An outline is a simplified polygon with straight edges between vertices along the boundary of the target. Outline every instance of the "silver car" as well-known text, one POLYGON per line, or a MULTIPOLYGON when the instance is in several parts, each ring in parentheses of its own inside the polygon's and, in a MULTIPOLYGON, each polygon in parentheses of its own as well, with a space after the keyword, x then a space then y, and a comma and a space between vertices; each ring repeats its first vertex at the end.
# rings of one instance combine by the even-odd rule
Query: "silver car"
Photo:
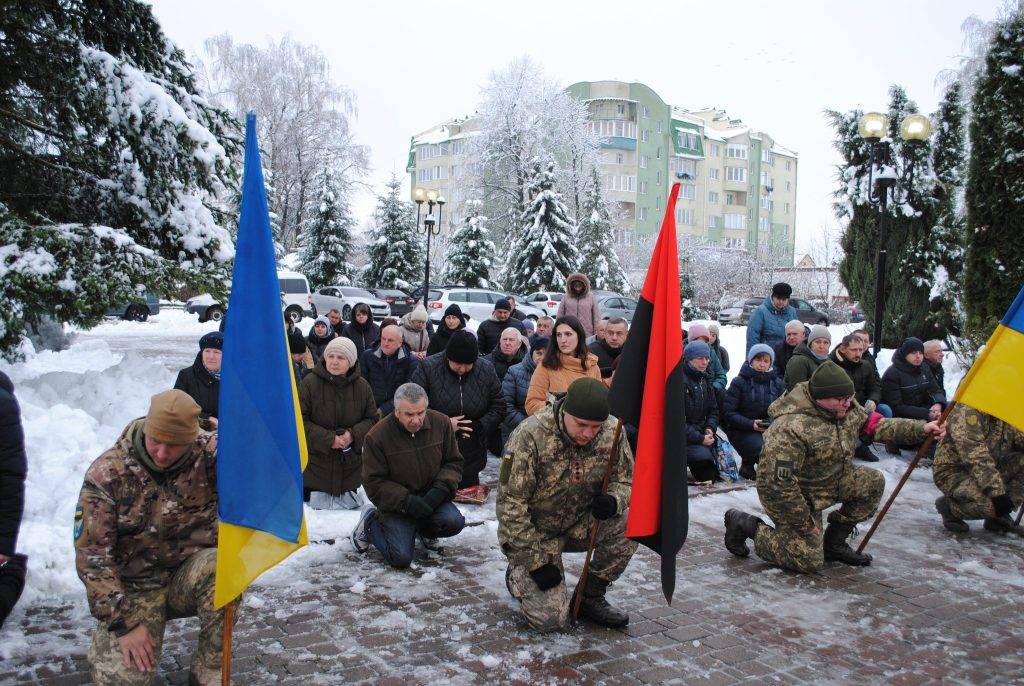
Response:
POLYGON ((386 302, 379 299, 365 289, 345 286, 329 286, 318 289, 312 296, 312 302, 316 315, 325 314, 331 309, 338 309, 343 320, 349 321, 352 310, 356 304, 363 303, 369 306, 373 319, 379 320, 391 316, 391 308, 386 302))
MULTIPOLYGON (((444 312, 450 304, 457 304, 463 313, 478 321, 486 321, 494 311, 494 305, 497 301, 506 297, 506 293, 484 289, 455 287, 453 288, 430 289, 429 294, 430 299, 428 310, 431 321, 438 323, 442 320, 444 312)), ((544 311, 534 307, 529 303, 517 301, 517 308, 528 318, 535 320, 544 315, 544 311)))

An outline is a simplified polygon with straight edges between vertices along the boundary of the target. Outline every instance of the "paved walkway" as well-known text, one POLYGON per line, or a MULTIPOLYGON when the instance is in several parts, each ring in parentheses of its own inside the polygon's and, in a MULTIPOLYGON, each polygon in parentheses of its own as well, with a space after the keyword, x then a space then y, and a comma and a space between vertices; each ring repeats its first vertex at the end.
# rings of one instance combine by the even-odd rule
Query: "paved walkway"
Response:
MULTIPOLYGON (((332 684, 358 682, 382 684, 491 683, 684 683, 691 684, 780 683, 995 684, 1024 683, 1024 542, 979 532, 959 539, 948 534, 930 517, 921 520, 913 547, 897 526, 871 543, 877 564, 864 570, 832 565, 819 575, 801 576, 776 570, 754 559, 734 559, 721 545, 721 528, 707 521, 691 523, 689 538, 680 557, 675 603, 668 607, 661 596, 656 557, 642 548, 609 597, 632 613, 631 625, 621 632, 584 624, 568 634, 541 636, 527 631, 505 589, 492 520, 481 523, 475 535, 453 539, 441 554, 422 559, 406 572, 384 569, 376 556, 357 557, 344 541, 320 544, 316 561, 293 583, 253 588, 235 633, 235 684, 332 684)), ((19 681, 58 684, 88 683, 85 654, 91 623, 69 607, 34 608, 20 620, 28 643, 40 645, 0 664, 0 683, 19 681)), ((168 684, 185 684, 195 620, 172 622, 159 672, 168 684)), ((704 496, 696 510, 723 509, 736 492, 704 496)), ((570 569, 579 569, 583 555, 568 556, 570 569)))

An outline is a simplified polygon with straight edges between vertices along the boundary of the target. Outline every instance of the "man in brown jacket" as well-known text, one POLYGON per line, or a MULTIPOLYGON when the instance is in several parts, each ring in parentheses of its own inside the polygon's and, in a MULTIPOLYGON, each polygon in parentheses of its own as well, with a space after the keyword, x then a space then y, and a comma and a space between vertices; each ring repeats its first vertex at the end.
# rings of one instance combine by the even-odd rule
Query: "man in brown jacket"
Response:
POLYGON ((155 677, 167 619, 197 615, 201 623, 197 649, 191 663, 190 683, 219 684, 224 611, 213 608, 217 536, 216 435, 199 432, 200 406, 182 390, 169 390, 153 396, 147 416, 131 422, 113 448, 102 454, 87 471, 75 515, 74 538, 77 572, 86 587, 90 611, 99 620, 88 655, 92 677, 97 684, 151 684, 155 677))
POLYGON ((442 413, 428 409, 428 398, 423 388, 413 383, 405 383, 397 389, 394 400, 395 410, 372 428, 366 436, 363 446, 363 487, 374 506, 365 510, 351 535, 353 546, 360 553, 365 552, 371 543, 379 550, 388 564, 398 568, 407 568, 412 562, 416 536, 420 537, 426 547, 432 547, 434 538, 456 536, 465 526, 464 516, 450 501, 462 477, 463 458, 459 452, 450 420, 442 413))

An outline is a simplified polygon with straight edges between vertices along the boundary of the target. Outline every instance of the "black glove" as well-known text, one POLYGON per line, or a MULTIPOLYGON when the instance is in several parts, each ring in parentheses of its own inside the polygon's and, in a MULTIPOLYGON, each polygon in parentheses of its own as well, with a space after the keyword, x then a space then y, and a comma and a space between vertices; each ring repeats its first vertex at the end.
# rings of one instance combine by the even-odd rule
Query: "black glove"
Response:
POLYGON ((562 577, 560 570, 554 564, 547 563, 529 573, 541 591, 545 591, 555 587, 561 583, 562 577))
POLYGON ((1006 494, 1002 494, 991 499, 995 511, 996 517, 1003 517, 1009 515, 1014 508, 1011 498, 1006 494))
POLYGON ((599 520, 605 520, 615 515, 617 511, 617 502, 613 496, 606 494, 598 494, 593 498, 591 507, 593 516, 599 520))
POLYGON ((450 493, 447 488, 440 486, 435 486, 426 492, 422 499, 432 510, 435 510, 450 497, 450 493))
POLYGON ((416 519, 422 519, 428 517, 434 512, 434 508, 429 505, 423 498, 414 494, 411 494, 406 497, 405 504, 405 511, 407 515, 416 519))

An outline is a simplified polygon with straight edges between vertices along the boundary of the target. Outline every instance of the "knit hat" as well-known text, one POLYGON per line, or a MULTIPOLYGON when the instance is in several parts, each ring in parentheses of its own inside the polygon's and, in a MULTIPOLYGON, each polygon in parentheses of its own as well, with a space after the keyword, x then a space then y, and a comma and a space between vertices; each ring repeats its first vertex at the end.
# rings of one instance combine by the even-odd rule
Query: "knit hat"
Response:
POLYGON ((210 348, 219 350, 223 350, 223 334, 219 331, 213 331, 205 334, 200 338, 199 347, 201 351, 210 348))
POLYGON ((538 350, 546 350, 550 342, 550 337, 544 336, 536 336, 532 341, 530 345, 530 353, 531 355, 538 350))
POLYGON ((446 349, 446 356, 449 361, 462 364, 472 364, 476 362, 479 354, 479 349, 476 337, 471 332, 464 330, 459 330, 452 333, 446 349))
POLYGON ((535 331, 536 326, 534 321, 528 318, 522 321, 523 328, 527 330, 527 332, 531 332, 535 331))
POLYGON ((826 360, 812 374, 808 383, 811 397, 818 400, 828 398, 842 398, 851 396, 855 394, 855 386, 849 375, 838 365, 830 360, 826 360))
POLYGON ((288 340, 289 352, 292 354, 301 354, 307 352, 307 347, 306 342, 298 328, 288 333, 288 340))
POLYGON ((800 319, 794 319, 787 322, 785 326, 785 333, 796 332, 800 332, 804 330, 805 325, 800 319))
POLYGON ((570 384, 562 403, 562 411, 579 419, 587 421, 605 421, 610 414, 610 408, 607 386, 599 380, 591 377, 583 377, 577 379, 570 384))
POLYGON ((924 352, 924 345, 922 341, 915 337, 909 337, 904 340, 897 353, 896 358, 905 360, 907 355, 912 352, 924 352))
POLYGON ((716 338, 720 335, 720 328, 718 322, 711 322, 707 327, 710 332, 715 335, 716 338))
POLYGON ((512 311, 511 303, 505 298, 501 298, 495 302, 494 310, 501 310, 512 311))
POLYGON ((355 345, 353 341, 346 337, 338 337, 331 340, 324 349, 323 356, 325 359, 329 353, 339 353, 348 360, 350 366, 355 366, 358 353, 355 345))
POLYGON ((772 290, 772 296, 779 298, 788 299, 792 296, 792 288, 788 283, 780 282, 773 285, 772 290))
POLYGON ((830 332, 826 326, 818 324, 813 326, 807 340, 808 346, 816 340, 822 338, 826 339, 831 344, 831 336, 830 332))
POLYGON ((700 338, 704 337, 710 340, 711 336, 710 332, 707 326, 703 324, 696 323, 691 325, 686 336, 688 341, 696 341, 700 338))
POLYGON ((409 316, 409 321, 420 321, 425 322, 428 318, 427 312, 421 301, 412 311, 409 316))
POLYGON ((458 304, 452 303, 446 309, 444 313, 445 318, 446 316, 453 315, 457 316, 461 319, 463 319, 463 314, 461 309, 458 304))
POLYGON ((327 333, 329 334, 333 332, 333 327, 329 319, 325 316, 321 315, 316 318, 313 325, 315 330, 315 325, 319 323, 325 325, 327 329, 327 333))
POLYGON ((756 356, 763 354, 767 354, 770 358, 773 365, 775 360, 775 353, 773 348, 767 344, 759 343, 751 347, 747 354, 747 362, 751 364, 756 356))
POLYGON ((194 399, 182 390, 171 389, 152 396, 150 406, 143 425, 143 434, 156 441, 174 445, 182 445, 192 443, 199 433, 199 417, 201 409, 194 399))
POLYGON ((710 358, 711 354, 711 350, 709 345, 703 341, 695 340, 691 340, 684 346, 684 361, 687 362, 700 357, 705 357, 710 358))

